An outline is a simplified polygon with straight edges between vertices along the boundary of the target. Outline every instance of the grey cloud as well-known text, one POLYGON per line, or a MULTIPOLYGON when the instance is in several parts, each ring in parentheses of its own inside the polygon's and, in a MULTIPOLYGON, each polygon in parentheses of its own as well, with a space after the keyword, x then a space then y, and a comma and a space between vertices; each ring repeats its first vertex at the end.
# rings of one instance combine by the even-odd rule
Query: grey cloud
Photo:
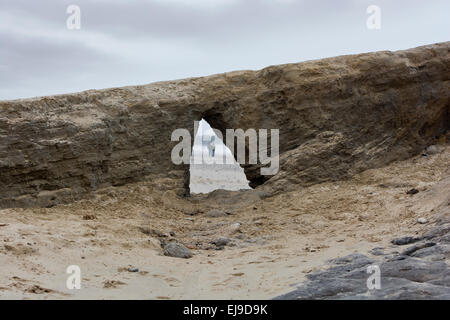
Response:
POLYGON ((450 24, 447 15, 450 5, 446 0, 425 1, 415 0, 406 1, 372 0, 313 1, 299 0, 235 0, 228 4, 195 4, 191 2, 173 1, 65 0, 1 0, 0 12, 10 17, 6 30, 0 28, 0 99, 4 99, 69 92, 86 89, 145 83, 182 77, 197 76, 240 69, 256 69, 273 64, 286 63, 337 55, 382 50, 397 50, 440 41, 447 41, 450 24), (66 9, 69 4, 80 5, 82 14, 82 28, 79 32, 66 30, 66 9), (368 31, 365 24, 367 18, 366 7, 371 4, 379 5, 382 10, 382 29, 378 31, 368 31), (23 18, 32 20, 29 28, 39 30, 40 34, 23 32, 23 18))

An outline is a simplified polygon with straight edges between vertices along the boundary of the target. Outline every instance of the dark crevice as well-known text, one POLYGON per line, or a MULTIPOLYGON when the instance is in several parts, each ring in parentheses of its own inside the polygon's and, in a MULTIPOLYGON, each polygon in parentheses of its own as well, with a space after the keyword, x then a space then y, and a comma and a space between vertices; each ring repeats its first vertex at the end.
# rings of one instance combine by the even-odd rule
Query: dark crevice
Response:
MULTIPOLYGON (((223 119, 223 114, 215 108, 206 111, 202 116, 211 126, 214 130, 215 129, 219 130, 222 134, 225 145, 226 143, 226 129, 238 129, 234 128, 223 119)), ((270 176, 264 176, 260 174, 260 165, 256 164, 241 164, 242 169, 243 168, 248 181, 251 188, 255 188, 263 184, 272 177, 270 176)), ((246 144, 245 150, 246 158, 246 163, 248 163, 249 157, 248 138, 245 142, 246 144)), ((235 142, 233 153, 234 157, 236 161, 237 147, 235 142)), ((225 108, 229 107, 225 102, 221 108, 225 108)), ((269 139, 270 142, 270 136, 269 139)))

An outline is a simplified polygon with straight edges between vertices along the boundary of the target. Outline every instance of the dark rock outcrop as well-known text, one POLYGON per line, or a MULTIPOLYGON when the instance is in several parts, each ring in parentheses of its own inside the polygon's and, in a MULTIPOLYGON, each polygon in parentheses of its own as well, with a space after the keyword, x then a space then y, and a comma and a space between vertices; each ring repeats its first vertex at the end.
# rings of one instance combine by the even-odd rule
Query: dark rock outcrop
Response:
POLYGON ((157 177, 163 178, 168 183, 161 188, 178 189, 180 194, 187 191, 188 165, 174 165, 171 160, 171 149, 177 142, 171 142, 171 132, 178 128, 187 128, 193 134, 193 121, 204 118, 214 127, 223 131, 228 128, 280 129, 280 172, 274 176, 260 176, 259 165, 245 165, 246 173, 253 187, 263 184, 265 192, 274 193, 324 181, 342 179, 369 168, 385 165, 391 161, 404 159, 418 153, 449 128, 450 114, 450 41, 403 51, 391 52, 387 51, 338 57, 314 61, 269 67, 259 71, 239 71, 205 77, 163 82, 140 86, 118 88, 31 99, 0 102, 0 207, 47 206, 78 199, 99 188, 157 177))
MULTIPOLYGON (((438 220, 431 230, 427 232, 413 244, 400 253, 394 254, 373 254, 376 258, 370 258, 362 254, 355 254, 329 261, 333 265, 325 270, 309 274, 306 281, 295 290, 275 299, 401 299, 450 299, 450 247, 450 223, 446 221, 450 218, 450 205, 443 208, 442 218, 438 220), (380 289, 368 289, 367 282, 370 275, 367 271, 369 265, 379 265, 381 285, 380 289)), ((403 246, 403 242, 396 245, 403 246)))

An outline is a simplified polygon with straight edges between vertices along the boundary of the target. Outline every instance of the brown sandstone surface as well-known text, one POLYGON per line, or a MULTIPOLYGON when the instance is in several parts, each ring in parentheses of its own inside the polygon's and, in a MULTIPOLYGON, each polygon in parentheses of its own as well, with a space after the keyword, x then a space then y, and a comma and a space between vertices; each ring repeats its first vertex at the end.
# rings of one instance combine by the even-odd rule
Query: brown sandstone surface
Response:
POLYGON ((239 71, 205 77, 155 83, 149 85, 98 90, 48 97, 0 102, 0 207, 50 206, 79 199, 100 188, 115 186, 157 177, 175 179, 178 194, 187 193, 188 165, 176 166, 170 161, 171 147, 177 143, 169 141, 172 131, 178 128, 193 130, 193 121, 205 118, 212 126, 221 130, 229 128, 280 129, 280 172, 272 177, 259 175, 258 165, 249 165, 244 168, 252 186, 263 185, 264 190, 275 193, 321 182, 346 178, 363 170, 384 165, 394 160, 405 159, 418 153, 446 131, 449 126, 450 58, 449 51, 450 43, 446 42, 397 52, 387 51, 354 55, 269 67, 259 71, 239 71))

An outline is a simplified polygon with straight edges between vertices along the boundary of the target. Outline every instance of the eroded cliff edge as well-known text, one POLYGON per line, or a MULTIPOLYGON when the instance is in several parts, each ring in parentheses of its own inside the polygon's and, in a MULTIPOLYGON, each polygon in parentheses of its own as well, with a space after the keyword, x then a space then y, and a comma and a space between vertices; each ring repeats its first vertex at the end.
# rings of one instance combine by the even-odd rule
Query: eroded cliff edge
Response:
POLYGON ((360 171, 410 157, 444 135, 450 127, 450 41, 397 52, 387 51, 338 57, 287 65, 272 66, 259 71, 239 71, 205 77, 155 83, 149 85, 87 91, 79 93, 40 98, 0 102, 0 207, 47 206, 76 200, 99 188, 157 177, 167 178, 167 188, 177 189, 180 194, 187 190, 188 165, 175 166, 170 159, 171 149, 177 143, 170 141, 172 131, 178 128, 188 128, 193 136, 193 121, 205 118, 212 126, 221 130, 228 128, 280 129, 280 172, 272 177, 260 176, 258 166, 246 166, 246 173, 253 186, 259 186, 269 192, 278 192, 324 181, 346 178, 360 171))

